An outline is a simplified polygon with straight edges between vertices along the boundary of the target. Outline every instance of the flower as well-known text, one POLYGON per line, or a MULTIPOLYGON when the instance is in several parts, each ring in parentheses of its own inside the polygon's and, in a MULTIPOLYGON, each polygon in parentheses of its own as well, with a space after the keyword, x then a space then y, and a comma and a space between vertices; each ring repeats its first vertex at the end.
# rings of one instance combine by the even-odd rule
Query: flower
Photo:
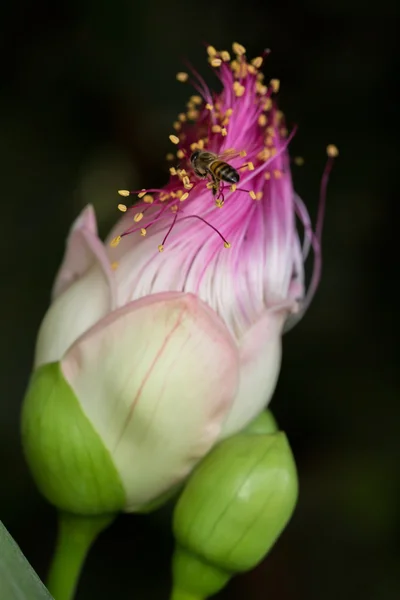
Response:
MULTIPOLYGON (((65 256, 54 285, 53 302, 43 320, 37 340, 35 370, 25 403, 23 425, 26 452, 39 486, 52 502, 72 512, 115 510, 115 506, 129 510, 141 510, 178 484, 218 440, 241 430, 269 403, 279 374, 282 330, 302 316, 316 289, 320 268, 320 240, 326 181, 332 158, 324 175, 321 208, 315 233, 303 203, 293 190, 287 147, 294 133, 288 133, 273 96, 280 86, 276 79, 265 85, 260 69, 266 54, 247 63, 243 46, 233 44, 235 58, 231 61, 229 52, 207 48, 211 66, 217 70, 224 90, 213 96, 196 72, 193 83, 196 91, 174 125, 177 134, 169 137, 178 147, 179 168, 172 165, 170 182, 162 189, 141 190, 134 206, 118 205, 125 214, 104 245, 98 237, 94 210, 88 205, 73 226, 68 239, 65 256), (205 150, 220 156, 239 181, 232 184, 193 169, 192 152, 205 150), (111 499, 93 499, 101 485, 102 470, 93 466, 91 494, 78 485, 71 487, 70 480, 84 476, 79 466, 85 455, 85 466, 105 461, 116 492, 111 499), (304 286, 304 262, 311 244, 317 256, 309 291, 304 286), (305 227, 305 239, 302 246, 296 230, 296 213, 305 227), (86 448, 83 438, 94 440, 96 451, 86 448), (59 493, 61 473, 65 472, 65 492, 59 493), (56 402, 62 396, 63 409, 56 402)), ((120 195, 128 197, 132 192, 121 190, 120 195)), ((189 77, 180 72, 179 81, 189 77)))

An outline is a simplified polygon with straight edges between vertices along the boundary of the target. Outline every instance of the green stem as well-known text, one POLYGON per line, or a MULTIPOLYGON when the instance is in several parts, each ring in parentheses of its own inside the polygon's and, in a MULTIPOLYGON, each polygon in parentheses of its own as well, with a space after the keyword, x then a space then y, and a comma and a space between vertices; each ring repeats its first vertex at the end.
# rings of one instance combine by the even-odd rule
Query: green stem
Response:
POLYGON ((114 519, 116 515, 82 516, 60 512, 59 517, 59 529, 56 547, 48 577, 47 586, 55 600, 72 600, 74 596, 80 574, 88 552, 92 544, 101 531, 107 527, 114 519))
POLYGON ((202 596, 192 594, 176 588, 174 588, 172 592, 170 600, 204 600, 204 597, 202 596))

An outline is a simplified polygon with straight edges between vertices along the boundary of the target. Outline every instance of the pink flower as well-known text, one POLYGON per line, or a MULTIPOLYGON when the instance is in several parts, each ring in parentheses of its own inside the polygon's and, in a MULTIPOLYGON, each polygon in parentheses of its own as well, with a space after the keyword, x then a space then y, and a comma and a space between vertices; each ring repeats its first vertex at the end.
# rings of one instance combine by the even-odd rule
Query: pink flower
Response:
MULTIPOLYGON (((270 402, 280 369, 282 331, 303 315, 317 287, 320 271, 320 244, 323 202, 331 157, 324 175, 319 218, 314 233, 305 206, 293 190, 287 147, 294 132, 289 134, 273 96, 280 85, 276 79, 266 85, 259 70, 266 55, 247 63, 243 46, 234 43, 235 58, 232 62, 228 53, 208 47, 209 60, 222 82, 222 93, 212 95, 199 75, 195 73, 193 82, 196 92, 175 124, 176 133, 170 139, 178 145, 177 158, 180 166, 171 167, 171 179, 164 189, 141 190, 138 203, 130 208, 120 205, 125 214, 104 246, 98 237, 93 209, 87 206, 71 230, 63 263, 54 285, 53 302, 41 325, 36 352, 36 366, 60 360, 63 374, 114 459, 129 497, 128 510, 132 510, 155 498, 184 477, 217 440, 243 428, 270 402), (216 194, 212 194, 210 173, 201 179, 195 172, 190 158, 193 152, 206 150, 221 156, 241 177, 237 184, 216 180, 216 194), (304 263, 311 245, 315 253, 314 271, 308 291, 304 287, 304 263), (296 230, 296 214, 304 226, 305 236, 302 244, 296 230)), ((337 152, 333 145, 328 152, 333 157, 337 152)))

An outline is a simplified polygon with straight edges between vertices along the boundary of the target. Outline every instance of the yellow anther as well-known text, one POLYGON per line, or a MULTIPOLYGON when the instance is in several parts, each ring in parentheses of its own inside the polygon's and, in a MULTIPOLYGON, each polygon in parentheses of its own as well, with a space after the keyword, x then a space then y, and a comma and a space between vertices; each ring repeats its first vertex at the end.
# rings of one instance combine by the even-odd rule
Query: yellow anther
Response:
POLYGON ((115 237, 114 237, 112 241, 110 242, 110 246, 113 247, 117 247, 121 240, 121 236, 119 235, 115 237))
POLYGON ((265 171, 264 177, 266 180, 270 180, 271 176, 271 174, 268 170, 266 173, 265 171))
POLYGON ((191 101, 189 101, 186 105, 187 108, 190 109, 194 109, 195 107, 195 103, 191 101))
POLYGON ((221 126, 219 125, 213 125, 212 128, 211 127, 213 133, 220 133, 221 131, 221 126))
POLYGON ((213 109, 213 105, 212 105, 209 103, 208 102, 205 106, 206 109, 212 111, 213 109))
POLYGON ((243 151, 240 151, 239 156, 241 157, 245 157, 247 156, 247 152, 245 150, 241 150, 243 151))
POLYGON ((263 192, 260 191, 256 193, 256 200, 260 201, 261 200, 263 196, 263 192))
MULTIPOLYGON (((175 197, 179 198, 183 195, 183 191, 180 189, 178 190, 177 191, 173 197, 175 197)), ((172 196, 172 193, 171 194, 172 196)))
POLYGON ((262 66, 263 62, 263 58, 261 56, 255 57, 257 58, 252 59, 251 63, 254 67, 258 69, 262 66))
POLYGON ((198 144, 197 142, 193 142, 190 146, 190 148, 193 152, 194 151, 199 148, 198 144))
POLYGON ((231 244, 227 241, 224 242, 224 247, 226 248, 230 248, 231 246, 231 244))
POLYGON ((141 221, 143 217, 143 213, 141 212, 134 214, 134 221, 137 222, 141 221))
POLYGON ((259 80, 260 82, 264 80, 265 77, 264 74, 259 72, 256 77, 258 82, 259 80))
POLYGON ((261 126, 265 126, 267 123, 267 118, 265 114, 260 114, 260 115, 258 119, 258 124, 261 126))
POLYGON ((190 190, 192 189, 194 184, 189 182, 190 183, 184 184, 185 189, 190 190))
POLYGON ((170 207, 170 211, 174 213, 176 213, 178 211, 178 207, 177 205, 173 205, 170 207))
POLYGON ((240 44, 236 42, 235 41, 232 45, 233 52, 238 55, 241 56, 246 53, 246 50, 243 45, 240 44))
POLYGON ((141 228, 140 233, 141 236, 144 237, 147 235, 147 230, 145 228, 141 228))
POLYGON ((206 186, 208 189, 212 189, 214 185, 214 183, 212 182, 210 182, 206 184, 206 186))
POLYGON ((163 252, 164 248, 165 247, 161 244, 159 245, 158 246, 158 250, 160 253, 163 252))
POLYGON ((182 202, 186 200, 188 198, 189 194, 190 193, 187 192, 183 193, 183 195, 181 195, 180 200, 182 202))
POLYGON ((271 136, 274 136, 275 134, 275 128, 272 126, 268 126, 266 130, 267 134, 271 136))
POLYGON ((177 175, 177 171, 175 167, 171 167, 169 170, 170 174, 173 176, 177 175))
POLYGON ((266 148, 265 148, 258 154, 258 158, 261 160, 265 161, 269 159, 271 155, 271 153, 270 149, 266 148))
POLYGON ((202 103, 202 99, 201 96, 197 95, 193 95, 192 97, 191 95, 190 101, 197 105, 200 105, 202 103))
POLYGON ((327 146, 326 150, 329 157, 334 158, 338 156, 339 155, 339 151, 337 147, 333 144, 331 144, 327 146))
POLYGON ((215 202, 215 206, 219 208, 222 208, 224 204, 224 201, 221 199, 217 199, 215 202))
POLYGON ((204 147, 204 143, 205 143, 203 139, 200 139, 198 142, 198 147, 201 149, 205 148, 204 147))
POLYGON ((268 135, 267 137, 266 135, 265 141, 266 145, 270 147, 272 147, 274 143, 273 138, 272 136, 268 135))
POLYGON ((199 115, 199 111, 194 109, 192 109, 188 111, 187 115, 190 120, 195 120, 197 119, 199 115))
POLYGON ((174 129, 178 131, 180 130, 182 126, 180 122, 179 121, 175 121, 173 124, 174 129))
POLYGON ((112 270, 116 270, 118 268, 119 264, 117 261, 115 261, 110 264, 112 265, 110 265, 112 270))
POLYGON ((256 90, 260 95, 264 95, 266 94, 268 90, 267 87, 259 82, 257 82, 256 85, 256 90))
POLYGON ((184 175, 182 180, 184 185, 185 186, 190 183, 190 180, 188 176, 186 175, 184 175))
POLYGON ((188 79, 188 73, 184 72, 178 72, 176 75, 176 79, 181 82, 186 82, 188 79))
POLYGON ((282 127, 280 130, 280 135, 283 137, 287 137, 288 133, 288 131, 286 127, 282 127))
POLYGON ((304 158, 299 156, 294 158, 294 163, 298 166, 303 166, 304 164, 304 158))
POLYGON ((146 192, 145 188, 144 190, 143 188, 139 194, 138 192, 138 198, 143 198, 145 196, 146 192))
POLYGON ((247 65, 247 69, 248 73, 250 73, 252 75, 256 75, 257 71, 255 67, 251 65, 247 65))
POLYGON ((279 123, 281 122, 284 117, 284 113, 280 110, 277 110, 275 114, 276 118, 276 122, 279 123))
POLYGON ((224 126, 223 128, 222 126, 221 131, 222 136, 227 136, 227 130, 224 126))
POLYGON ((232 184, 230 187, 230 191, 233 192, 235 192, 237 188, 237 185, 236 184, 232 184))
POLYGON ((221 51, 220 54, 221 57, 224 62, 226 62, 230 61, 230 55, 228 51, 221 51))
POLYGON ((245 87, 238 82, 236 81, 233 85, 234 90, 236 97, 242 97, 245 91, 245 87))
POLYGON ((249 192, 250 197, 254 200, 256 199, 256 195, 254 191, 252 190, 250 191, 249 192))
MULTIPOLYGON (((170 198, 170 194, 165 192, 162 192, 159 197, 160 202, 163 202, 170 198)), ((171 193, 172 195, 172 192, 171 193)))
POLYGON ((253 162, 249 161, 247 164, 247 166, 249 170, 249 171, 253 171, 255 167, 254 166, 253 162))
POLYGON ((222 64, 222 60, 219 58, 213 58, 210 63, 213 67, 218 67, 222 64))
POLYGON ((171 135, 173 134, 169 135, 169 137, 170 141, 174 144, 178 144, 179 142, 179 138, 175 135, 171 135))
POLYGON ((118 210, 120 210, 122 212, 126 212, 127 210, 127 206, 124 204, 118 204, 118 210))
POLYGON ((124 197, 128 197, 130 194, 131 193, 127 190, 118 190, 118 194, 124 197))
POLYGON ((271 150, 271 156, 275 156, 277 154, 277 150, 274 146, 271 150))
POLYGON ((273 172, 274 176, 276 179, 280 179, 282 176, 282 171, 281 171, 277 169, 276 168, 273 172))
POLYGON ((267 98, 264 103, 263 110, 268 111, 272 108, 273 104, 271 98, 267 98))
POLYGON ((279 91, 280 85, 280 80, 278 79, 271 79, 270 84, 274 93, 276 93, 279 91))
POLYGON ((229 118, 233 113, 234 112, 232 108, 228 108, 225 113, 225 117, 228 117, 229 118))
POLYGON ((209 45, 207 48, 207 53, 209 57, 213 57, 216 56, 217 52, 217 51, 214 46, 209 45))
POLYGON ((184 113, 180 113, 178 116, 179 121, 184 122, 186 121, 186 114, 184 113))
POLYGON ((179 149, 176 154, 178 159, 183 159, 185 157, 185 153, 180 149, 179 149))
POLYGON ((167 153, 166 157, 166 161, 167 160, 169 161, 174 160, 175 157, 173 153, 167 153))
POLYGON ((154 201, 153 197, 149 194, 146 194, 143 198, 143 202, 147 204, 152 204, 154 201))

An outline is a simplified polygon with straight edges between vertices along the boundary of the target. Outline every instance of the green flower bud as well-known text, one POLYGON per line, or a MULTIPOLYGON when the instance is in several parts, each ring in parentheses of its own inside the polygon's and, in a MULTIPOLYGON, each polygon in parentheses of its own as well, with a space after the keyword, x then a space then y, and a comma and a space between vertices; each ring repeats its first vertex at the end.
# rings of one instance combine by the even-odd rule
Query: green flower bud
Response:
POLYGON ((51 363, 38 368, 32 376, 23 406, 22 417, 22 439, 25 455, 37 485, 45 497, 58 508, 73 513, 91 515, 113 513, 122 510, 125 504, 125 494, 120 478, 109 453, 101 439, 84 413, 72 390, 61 373, 59 363, 51 363))
POLYGON ((257 565, 270 550, 292 515, 297 497, 297 478, 294 460, 285 434, 281 432, 264 435, 258 432, 262 425, 270 427, 273 420, 268 415, 259 417, 250 432, 239 434, 222 442, 209 453, 191 476, 177 504, 174 514, 174 532, 177 544, 173 567, 174 577, 174 589, 173 600, 204 598, 215 593, 224 586, 232 574, 251 569, 257 565))

